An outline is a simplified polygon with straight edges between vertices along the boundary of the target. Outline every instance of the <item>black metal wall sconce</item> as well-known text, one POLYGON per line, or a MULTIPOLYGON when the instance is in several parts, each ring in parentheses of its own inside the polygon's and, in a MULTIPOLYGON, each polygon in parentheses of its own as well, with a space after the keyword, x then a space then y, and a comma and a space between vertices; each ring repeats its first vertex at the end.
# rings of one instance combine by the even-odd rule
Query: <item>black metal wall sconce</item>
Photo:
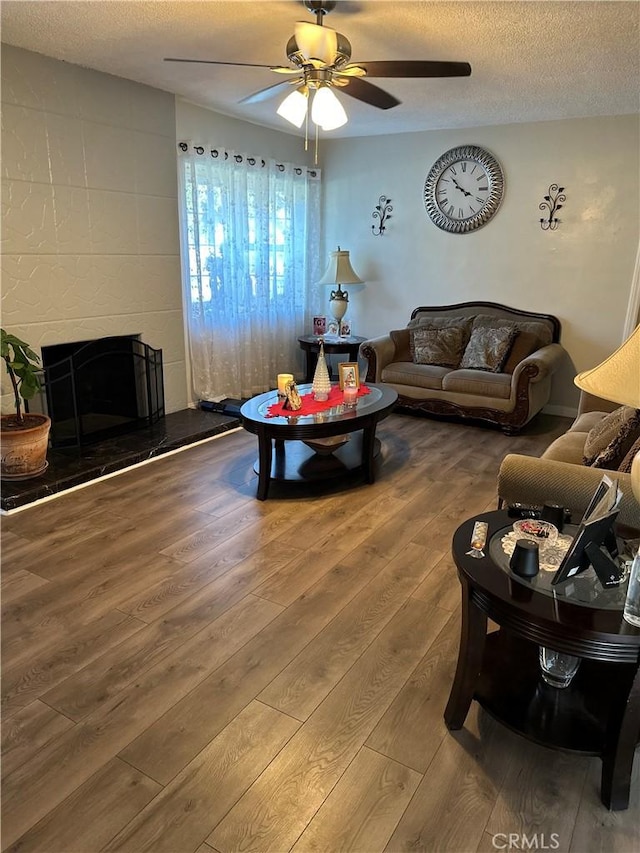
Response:
POLYGON ((566 197, 564 193, 564 188, 555 183, 549 186, 548 195, 544 195, 544 200, 539 206, 540 210, 549 210, 548 218, 541 218, 540 223, 542 230, 556 230, 560 221, 555 215, 563 206, 562 202, 566 201, 566 197))
POLYGON ((386 229, 385 222, 391 218, 391 212, 394 208, 391 204, 391 199, 383 195, 379 197, 379 202, 372 214, 372 218, 380 220, 378 225, 372 225, 371 228, 373 235, 381 237, 386 229))

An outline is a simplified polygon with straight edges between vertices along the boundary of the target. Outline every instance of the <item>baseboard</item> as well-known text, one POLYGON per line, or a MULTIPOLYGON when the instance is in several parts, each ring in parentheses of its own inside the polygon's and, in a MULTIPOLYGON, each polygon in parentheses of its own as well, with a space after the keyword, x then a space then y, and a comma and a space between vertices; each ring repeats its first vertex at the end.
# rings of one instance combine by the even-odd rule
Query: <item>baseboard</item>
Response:
POLYGON ((543 406, 542 412, 546 414, 565 417, 573 419, 577 416, 577 409, 574 407, 570 407, 554 405, 543 406))

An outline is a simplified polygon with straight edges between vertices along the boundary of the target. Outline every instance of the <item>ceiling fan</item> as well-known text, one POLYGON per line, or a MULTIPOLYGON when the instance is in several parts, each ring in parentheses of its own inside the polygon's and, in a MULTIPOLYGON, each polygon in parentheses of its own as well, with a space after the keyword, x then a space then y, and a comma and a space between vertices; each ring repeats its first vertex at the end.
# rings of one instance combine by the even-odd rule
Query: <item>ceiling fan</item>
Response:
POLYGON ((239 102, 248 104, 260 102, 293 89, 280 106, 278 113, 300 128, 306 115, 310 92, 315 90, 311 118, 326 131, 340 126, 347 121, 346 113, 332 91, 333 86, 356 99, 385 111, 401 103, 396 97, 363 78, 368 77, 390 77, 421 78, 467 76, 471 75, 471 66, 466 62, 415 60, 394 60, 351 63, 351 44, 343 34, 323 25, 324 16, 335 8, 337 0, 302 0, 303 4, 316 18, 316 23, 296 22, 293 36, 287 42, 286 52, 291 65, 283 66, 199 59, 167 58, 164 61, 265 68, 282 75, 291 75, 292 79, 279 82, 253 93, 239 102))

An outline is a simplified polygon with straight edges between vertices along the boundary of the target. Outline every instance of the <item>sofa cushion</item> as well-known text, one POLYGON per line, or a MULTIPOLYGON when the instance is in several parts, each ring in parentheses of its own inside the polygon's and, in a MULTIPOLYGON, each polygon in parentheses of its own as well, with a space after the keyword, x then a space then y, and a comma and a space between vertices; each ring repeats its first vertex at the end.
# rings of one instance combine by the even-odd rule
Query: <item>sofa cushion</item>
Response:
POLYGON ((636 439, 636 440, 623 459, 618 468, 618 472, 631 473, 631 468, 636 455, 640 453, 640 437, 636 439))
POLYGON ((395 346, 395 350, 394 361, 412 361, 410 338, 410 328, 402 328, 404 329, 390 331, 390 336, 395 346))
POLYGON ((451 370, 443 379, 442 386, 444 391, 470 394, 492 398, 509 399, 511 386, 511 376, 504 373, 497 373, 467 369, 451 370))
POLYGON ((584 447, 584 464, 592 467, 616 470, 640 434, 640 410, 629 406, 621 406, 612 412, 606 415, 588 432, 584 447))
POLYGON ((414 363, 419 364, 436 365, 455 368, 459 365, 464 349, 464 333, 462 329, 453 327, 440 329, 418 328, 410 330, 411 351, 414 363))
POLYGON ((576 431, 569 430, 551 443, 541 456, 545 459, 583 466, 583 460, 585 437, 585 433, 576 431))
POLYGON ((501 328, 488 328, 480 327, 473 329, 469 341, 459 364, 462 369, 486 370, 498 373, 502 371, 503 366, 507 359, 509 352, 518 333, 514 328, 505 327, 501 328))
POLYGON ((499 318, 495 316, 486 314, 477 314, 473 321, 473 329, 478 328, 514 328, 522 332, 529 332, 535 335, 537 342, 536 349, 540 347, 545 346, 553 342, 553 336, 551 328, 546 324, 541 322, 520 320, 514 320, 499 318))
POLYGON ((394 362, 386 366, 381 373, 381 381, 392 384, 414 386, 434 390, 441 390, 443 377, 452 371, 448 368, 432 365, 418 365, 410 362, 394 362))
MULTIPOLYGON (((600 421, 609 413, 595 410, 584 412, 577 417, 570 427, 570 431, 575 432, 580 432, 584 434, 589 432, 600 423, 600 421)), ((583 444, 587 437, 583 435, 583 444)))
POLYGON ((533 353, 539 348, 537 335, 530 331, 520 331, 513 344, 503 367, 503 373, 512 374, 516 368, 525 358, 533 353))

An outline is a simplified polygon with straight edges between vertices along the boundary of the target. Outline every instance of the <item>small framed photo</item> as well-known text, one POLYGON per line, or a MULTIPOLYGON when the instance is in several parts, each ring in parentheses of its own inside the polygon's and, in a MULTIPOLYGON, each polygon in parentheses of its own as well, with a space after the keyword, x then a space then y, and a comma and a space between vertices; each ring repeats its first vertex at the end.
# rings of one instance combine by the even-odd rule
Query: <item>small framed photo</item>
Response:
POLYGON ((326 332, 326 316, 313 316, 313 335, 324 335, 326 332))
POLYGON ((340 325, 340 331, 339 333, 341 337, 351 337, 351 324, 349 320, 343 320, 340 325))
POLYGON ((327 334, 335 336, 339 335, 339 324, 335 321, 331 321, 328 326, 327 330, 327 334))
POLYGON ((340 390, 344 390, 345 386, 360 387, 358 362, 343 362, 338 364, 340 390))

